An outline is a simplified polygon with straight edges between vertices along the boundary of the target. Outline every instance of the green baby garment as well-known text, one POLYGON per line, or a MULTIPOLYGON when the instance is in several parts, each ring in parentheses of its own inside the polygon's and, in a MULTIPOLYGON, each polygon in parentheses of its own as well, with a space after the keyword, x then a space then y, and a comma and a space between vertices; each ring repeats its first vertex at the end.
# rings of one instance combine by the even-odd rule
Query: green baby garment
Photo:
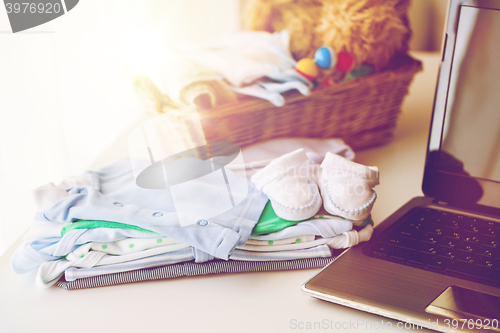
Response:
POLYGON ((154 232, 143 228, 132 225, 116 222, 105 221, 89 220, 78 220, 68 225, 64 226, 61 232, 61 238, 68 232, 72 230, 79 229, 87 229, 104 228, 127 229, 149 232, 153 233, 154 232))
POLYGON ((258 221, 253 230, 251 235, 253 236, 271 233, 279 231, 302 222, 303 221, 291 221, 283 219, 277 216, 273 209, 270 201, 268 201, 258 221))

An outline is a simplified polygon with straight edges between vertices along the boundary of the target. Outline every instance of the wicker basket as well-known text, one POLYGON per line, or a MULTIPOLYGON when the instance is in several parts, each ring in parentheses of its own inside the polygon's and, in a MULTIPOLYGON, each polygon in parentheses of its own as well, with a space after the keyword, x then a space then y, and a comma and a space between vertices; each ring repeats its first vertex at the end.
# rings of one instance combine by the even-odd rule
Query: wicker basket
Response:
MULTIPOLYGON (((265 140, 288 137, 341 138, 354 149, 358 150, 372 146, 384 144, 392 138, 403 100, 415 73, 422 69, 422 63, 406 55, 397 55, 392 63, 392 69, 332 86, 316 87, 308 98, 295 91, 285 94, 286 104, 281 107, 276 107, 266 100, 256 99, 249 99, 208 109, 197 108, 207 142, 233 142, 242 147, 265 140)), ((162 109, 161 103, 154 103, 154 107, 162 109)), ((185 136, 177 139, 185 141, 190 139, 185 136)))

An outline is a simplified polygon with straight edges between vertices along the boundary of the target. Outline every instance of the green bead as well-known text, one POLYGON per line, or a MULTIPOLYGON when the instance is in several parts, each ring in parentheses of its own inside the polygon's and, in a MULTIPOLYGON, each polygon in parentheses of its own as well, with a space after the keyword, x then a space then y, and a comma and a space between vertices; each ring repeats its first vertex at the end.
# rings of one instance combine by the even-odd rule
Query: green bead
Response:
POLYGON ((162 239, 158 239, 157 242, 157 243, 161 243, 162 241, 162 239))
POLYGON ((352 80, 358 78, 369 75, 375 72, 373 68, 371 66, 364 64, 366 65, 360 65, 362 66, 353 69, 348 75, 345 80, 346 81, 352 80))
POLYGON ((268 244, 271 245, 275 242, 272 241, 268 241, 268 244))
POLYGON ((102 249, 106 249, 107 247, 107 245, 102 245, 102 249))
POLYGON ((134 247, 134 244, 130 244, 129 247, 132 248, 134 247))
POLYGON ((79 257, 82 258, 84 257, 84 254, 83 254, 79 257))
POLYGON ((300 237, 299 239, 298 237, 296 240, 297 243, 301 241, 300 237))

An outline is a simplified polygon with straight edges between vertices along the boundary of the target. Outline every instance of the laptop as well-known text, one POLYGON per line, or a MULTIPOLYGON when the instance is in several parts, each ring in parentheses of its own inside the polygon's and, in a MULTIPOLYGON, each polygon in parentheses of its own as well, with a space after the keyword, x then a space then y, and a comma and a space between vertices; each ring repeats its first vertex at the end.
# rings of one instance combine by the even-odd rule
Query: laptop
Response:
POLYGON ((500 330, 500 0, 450 0, 445 39, 435 98, 422 186, 424 196, 412 199, 375 228, 374 235, 369 242, 344 251, 339 257, 302 286, 303 292, 310 296, 408 323, 417 328, 428 328, 442 332, 500 330))

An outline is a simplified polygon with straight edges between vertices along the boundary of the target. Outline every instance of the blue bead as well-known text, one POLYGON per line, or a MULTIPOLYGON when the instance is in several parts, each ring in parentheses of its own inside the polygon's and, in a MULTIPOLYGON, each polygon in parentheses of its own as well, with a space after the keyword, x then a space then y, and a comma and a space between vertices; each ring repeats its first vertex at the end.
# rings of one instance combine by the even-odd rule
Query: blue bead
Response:
POLYGON ((320 68, 325 69, 331 69, 336 61, 336 57, 334 51, 329 47, 320 47, 315 53, 314 60, 315 58, 316 63, 320 68))

